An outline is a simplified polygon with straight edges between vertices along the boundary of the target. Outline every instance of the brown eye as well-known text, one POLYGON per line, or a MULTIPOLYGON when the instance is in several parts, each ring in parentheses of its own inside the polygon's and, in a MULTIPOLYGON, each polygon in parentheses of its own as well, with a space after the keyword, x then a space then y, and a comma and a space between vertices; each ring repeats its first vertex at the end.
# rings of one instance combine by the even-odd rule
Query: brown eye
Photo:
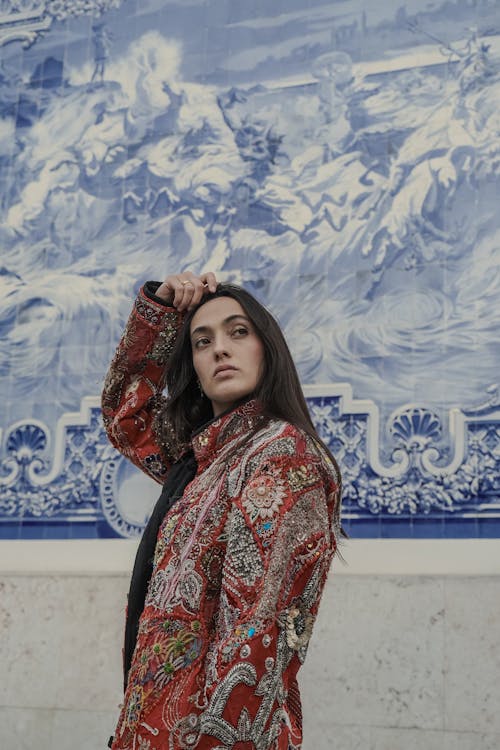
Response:
POLYGON ((248 332, 248 330, 246 328, 242 327, 238 327, 233 331, 233 335, 239 336, 240 337, 245 336, 248 332))
POLYGON ((204 337, 199 339, 194 342, 194 347, 195 349, 199 349, 204 347, 210 343, 208 338, 204 337))

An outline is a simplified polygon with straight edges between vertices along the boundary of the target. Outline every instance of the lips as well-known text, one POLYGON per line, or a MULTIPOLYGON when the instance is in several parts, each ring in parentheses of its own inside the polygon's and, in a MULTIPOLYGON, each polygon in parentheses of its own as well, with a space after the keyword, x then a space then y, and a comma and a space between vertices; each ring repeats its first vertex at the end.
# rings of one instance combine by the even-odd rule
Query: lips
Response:
POLYGON ((225 372, 237 371, 235 370, 238 369, 234 367, 229 365, 225 365, 217 368, 214 372, 214 377, 220 373, 225 372))

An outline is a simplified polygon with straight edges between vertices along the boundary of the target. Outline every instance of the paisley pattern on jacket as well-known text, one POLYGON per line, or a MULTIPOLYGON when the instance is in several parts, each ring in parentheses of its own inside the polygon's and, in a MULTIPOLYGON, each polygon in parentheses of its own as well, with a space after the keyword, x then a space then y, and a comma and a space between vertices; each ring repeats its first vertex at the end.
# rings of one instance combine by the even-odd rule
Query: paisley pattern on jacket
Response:
MULTIPOLYGON (((322 591, 336 546, 339 478, 333 465, 315 441, 290 424, 278 420, 264 421, 258 403, 252 400, 208 424, 191 442, 199 469, 180 500, 168 512, 159 530, 154 566, 112 750, 190 750, 287 750, 300 748, 302 736, 300 699, 296 673, 304 661, 322 591), (261 426, 250 441, 244 439, 255 426, 261 426)), ((111 439, 124 454, 161 482, 172 457, 160 446, 154 430, 155 411, 161 403, 165 364, 181 318, 172 310, 140 297, 108 375, 103 401, 105 423, 111 439), (161 456, 162 471, 150 470, 157 455, 161 456)))

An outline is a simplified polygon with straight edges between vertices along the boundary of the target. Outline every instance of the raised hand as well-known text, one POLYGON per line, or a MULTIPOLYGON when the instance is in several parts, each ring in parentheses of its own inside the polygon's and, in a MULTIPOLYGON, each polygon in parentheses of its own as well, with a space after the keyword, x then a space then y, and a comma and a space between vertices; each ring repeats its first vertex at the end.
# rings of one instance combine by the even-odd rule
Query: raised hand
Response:
POLYGON ((217 281, 213 272, 207 272, 197 276, 189 271, 168 276, 156 291, 156 295, 158 296, 168 304, 174 307, 181 312, 196 307, 200 302, 205 294, 215 292, 217 287, 217 281))

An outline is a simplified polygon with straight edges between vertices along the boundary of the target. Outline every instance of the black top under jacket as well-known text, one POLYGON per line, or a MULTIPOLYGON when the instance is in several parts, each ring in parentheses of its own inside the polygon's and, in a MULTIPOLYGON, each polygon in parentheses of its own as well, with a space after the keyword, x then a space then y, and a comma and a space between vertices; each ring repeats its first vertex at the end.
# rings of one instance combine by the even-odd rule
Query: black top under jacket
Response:
POLYGON ((181 498, 187 485, 191 482, 196 473, 197 465, 193 452, 189 451, 171 466, 160 496, 153 510, 145 529, 137 551, 129 590, 125 634, 123 659, 124 677, 124 688, 126 689, 127 681, 138 633, 139 619, 144 607, 149 582, 152 574, 154 555, 159 528, 166 514, 176 501, 181 498))

